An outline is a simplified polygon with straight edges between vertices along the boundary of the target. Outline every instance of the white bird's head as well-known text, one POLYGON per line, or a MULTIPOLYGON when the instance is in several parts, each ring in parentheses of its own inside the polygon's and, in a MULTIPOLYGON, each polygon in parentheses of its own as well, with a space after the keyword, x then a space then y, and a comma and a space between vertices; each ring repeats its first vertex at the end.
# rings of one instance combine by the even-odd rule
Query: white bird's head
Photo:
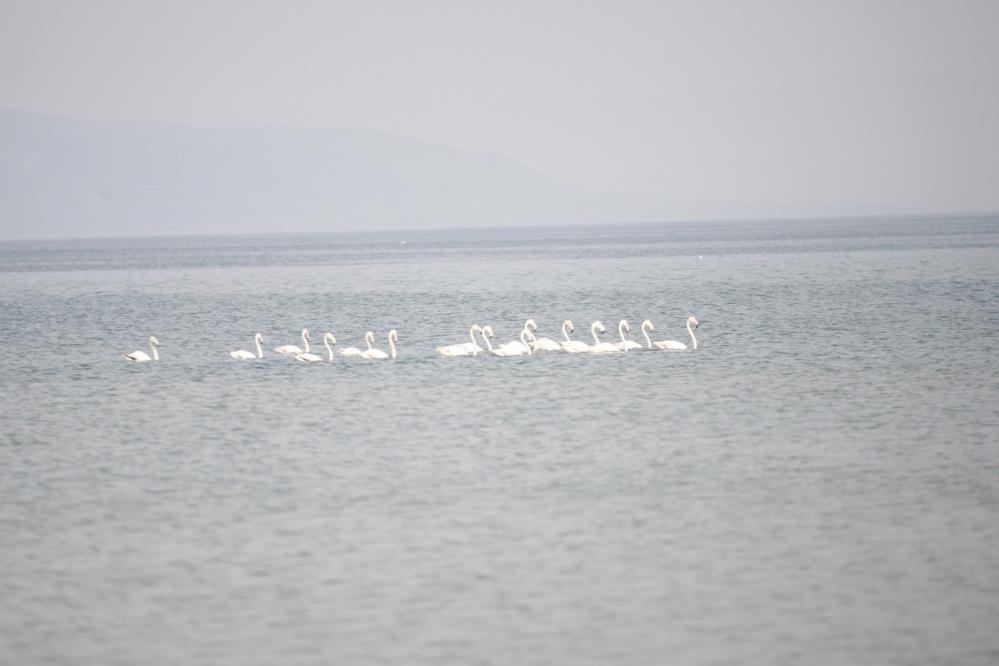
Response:
POLYGON ((627 320, 623 319, 619 321, 619 329, 621 329, 625 331, 626 332, 630 332, 630 326, 627 320))
POLYGON ((150 336, 149 340, 150 344, 151 344, 155 346, 160 346, 160 342, 158 340, 155 336, 150 336))
POLYGON ((324 336, 324 342, 328 342, 329 344, 334 345, 336 344, 336 340, 334 336, 331 332, 327 332, 324 336))
POLYGON ((528 319, 525 323, 525 328, 532 331, 536 331, 538 327, 534 319, 528 319))
POLYGON ((689 316, 687 322, 689 326, 690 324, 693 328, 697 328, 699 326, 699 322, 697 318, 693 316, 689 316))
POLYGON ((491 338, 495 335, 491 326, 491 325, 487 325, 481 328, 481 333, 487 337, 491 338))
POLYGON ((389 331, 389 335, 388 336, 390 340, 396 343, 398 343, 398 334, 396 329, 393 329, 389 331))
POLYGON ((255 341, 262 344, 263 342, 263 338, 261 333, 257 332, 255 336, 255 341))
POLYGON ((642 323, 641 327, 643 330, 654 331, 654 326, 652 322, 650 320, 646 319, 642 323))
POLYGON ((606 330, 603 324, 599 321, 595 321, 591 326, 591 330, 594 330, 603 334, 606 330))
POLYGON ((310 334, 307 328, 303 328, 301 336, 302 334, 303 339, 311 339, 310 334))

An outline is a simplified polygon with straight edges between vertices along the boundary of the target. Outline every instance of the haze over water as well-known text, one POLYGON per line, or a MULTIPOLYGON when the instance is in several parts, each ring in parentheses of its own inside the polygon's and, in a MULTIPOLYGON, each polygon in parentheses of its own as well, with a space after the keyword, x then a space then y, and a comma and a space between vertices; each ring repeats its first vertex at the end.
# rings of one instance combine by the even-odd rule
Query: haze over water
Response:
POLYGON ((999 333, 999 219, 709 223, 521 230, 0 243, 0 599, 0 663, 134 664, 553 664, 995 663, 999 657, 999 382, 995 362, 999 333), (618 319, 655 322, 655 338, 688 341, 682 323, 691 313, 701 319, 696 353, 634 352, 608 357, 551 353, 528 358, 441 358, 433 347, 465 341, 470 323, 492 323, 499 343, 513 339, 529 316, 549 338, 568 317, 583 340, 591 320, 602 319, 612 340, 618 319), (304 325, 317 341, 329 329, 344 348, 374 329, 381 349, 389 327, 400 331, 398 360, 306 365, 268 353, 263 361, 231 362, 228 350, 251 349, 256 330, 265 336, 265 350, 297 340, 304 325), (145 347, 151 333, 162 341, 160 363, 130 364, 120 354, 145 347))

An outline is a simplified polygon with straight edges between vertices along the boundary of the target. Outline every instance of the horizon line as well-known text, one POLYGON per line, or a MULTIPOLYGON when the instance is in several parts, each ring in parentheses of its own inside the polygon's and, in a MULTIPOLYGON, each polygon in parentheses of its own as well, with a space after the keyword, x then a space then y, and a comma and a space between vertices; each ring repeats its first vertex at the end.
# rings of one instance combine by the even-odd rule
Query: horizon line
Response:
POLYGON ((430 233, 508 231, 515 230, 556 230, 576 227, 591 229, 680 224, 707 224, 776 222, 788 224, 826 222, 833 223, 862 221, 877 222, 890 222, 906 220, 925 222, 948 222, 968 220, 987 220, 994 217, 999 222, 999 210, 989 211, 957 211, 941 213, 920 212, 906 213, 792 216, 694 218, 611 222, 584 222, 519 225, 514 224, 477 227, 461 226, 445 227, 395 228, 381 228, 362 231, 352 230, 222 233, 182 233, 174 234, 69 236, 60 238, 44 237, 22 237, 0 238, 0 243, 25 243, 30 242, 53 243, 75 241, 156 240, 231 238, 257 238, 287 236, 316 237, 320 236, 383 235, 405 233, 426 234, 430 233))

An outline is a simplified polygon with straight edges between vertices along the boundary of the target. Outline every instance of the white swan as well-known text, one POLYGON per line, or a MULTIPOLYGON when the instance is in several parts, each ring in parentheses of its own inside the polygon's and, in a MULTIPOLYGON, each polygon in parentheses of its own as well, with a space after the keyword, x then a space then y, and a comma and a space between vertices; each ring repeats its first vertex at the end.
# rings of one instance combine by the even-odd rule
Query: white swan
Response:
POLYGON ((653 325, 650 320, 647 319, 642 322, 641 327, 641 331, 645 339, 646 343, 646 349, 651 350, 653 346, 652 342, 648 333, 655 330, 653 325))
POLYGON ((616 347, 621 351, 627 351, 633 349, 641 349, 641 345, 638 343, 630 340, 625 337, 625 333, 630 331, 630 326, 625 319, 620 320, 618 330, 621 338, 621 342, 616 344, 616 347))
POLYGON ((441 346, 435 349, 437 352, 445 356, 466 356, 470 355, 475 356, 484 349, 476 343, 475 336, 475 332, 481 332, 482 328, 478 324, 474 324, 469 331, 471 342, 446 346, 441 346))
MULTIPOLYGON (((678 341, 666 340, 652 343, 660 350, 684 350, 688 349, 687 345, 678 341)), ((691 326, 695 329, 699 326, 699 321, 693 316, 689 316, 686 322, 686 327, 692 341, 692 346, 695 351, 697 348, 697 341, 691 326)))
POLYGON ((528 341, 535 339, 533 333, 526 327, 520 331, 520 340, 507 343, 500 346, 494 349, 490 347, 490 352, 497 356, 506 357, 511 356, 532 355, 532 349, 528 341))
POLYGON ((307 353, 310 351, 309 342, 309 334, 308 329, 303 328, 301 334, 304 346, 304 351, 296 345, 284 345, 274 349, 276 353, 288 355, 293 355, 303 353, 307 353))
POLYGON ((491 343, 491 339, 493 336, 493 330, 490 325, 486 325, 480 329, 480 334, 487 348, 486 350, 491 353, 493 352, 493 348, 491 343))
POLYGON ((148 355, 144 351, 138 350, 127 354, 123 354, 123 357, 134 362, 146 362, 154 360, 158 361, 159 359, 157 348, 160 344, 158 340, 155 336, 149 336, 149 344, 152 356, 148 355))
POLYGON ((250 352, 245 350, 231 351, 230 354, 231 358, 239 360, 244 360, 261 359, 263 355, 261 345, 263 341, 262 336, 258 331, 254 337, 254 341, 256 349, 256 355, 250 352))
POLYGON ((374 338, 374 333, 371 331, 367 331, 364 336, 364 340, 366 344, 366 350, 362 350, 356 347, 350 347, 346 348, 341 351, 341 356, 363 356, 363 354, 372 349, 372 345, 374 338))
POLYGON ((536 339, 528 325, 528 323, 533 323, 532 319, 527 321, 519 336, 520 340, 515 340, 505 343, 495 349, 501 349, 505 348, 510 352, 516 350, 519 354, 532 353, 532 348, 526 343, 524 334, 525 330, 531 339, 536 339))
POLYGON ((588 351, 591 353, 613 353, 622 351, 618 347, 611 343, 607 342, 601 342, 597 335, 598 332, 603 333, 607 331, 601 321, 595 321, 591 326, 590 330, 594 340, 594 344, 589 347, 588 351))
POLYGON ((586 352, 590 349, 586 342, 571 340, 569 336, 569 332, 574 332, 574 327, 571 320, 565 320, 562 325, 562 331, 565 341, 560 343, 561 349, 569 353, 577 353, 586 352))
MULTIPOLYGON (((562 349, 559 343, 547 337, 534 337, 534 341, 532 344, 534 351, 559 351, 562 349)), ((533 336, 537 329, 537 325, 533 319, 528 319, 525 323, 525 329, 529 330, 533 336)))
POLYGON ((396 344, 398 340, 398 335, 396 329, 389 330, 388 341, 390 349, 390 353, 388 354, 381 350, 377 349, 370 349, 362 353, 362 358, 373 360, 392 359, 396 359, 397 355, 396 344))
MULTIPOLYGON (((333 362, 334 358, 333 350, 331 346, 336 344, 336 340, 332 333, 328 332, 324 334, 323 343, 327 350, 328 354, 327 362, 333 362)), ((304 362, 318 362, 323 360, 322 357, 316 354, 305 352, 307 353, 295 354, 294 357, 298 360, 304 362)))

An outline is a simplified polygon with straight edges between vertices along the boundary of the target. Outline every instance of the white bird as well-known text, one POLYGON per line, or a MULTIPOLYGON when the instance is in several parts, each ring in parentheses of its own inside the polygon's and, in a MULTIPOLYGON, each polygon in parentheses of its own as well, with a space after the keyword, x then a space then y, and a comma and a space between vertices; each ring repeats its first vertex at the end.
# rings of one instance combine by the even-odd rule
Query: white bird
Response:
POLYGON ((622 341, 615 346, 621 351, 627 351, 633 349, 641 349, 641 345, 639 343, 630 340, 625 337, 625 333, 630 331, 630 326, 625 319, 620 320, 618 330, 622 341))
POLYGON ((565 341, 560 343, 561 349, 569 353, 575 353, 586 352, 589 350, 589 346, 583 341, 577 341, 570 339, 569 332, 574 332, 574 327, 571 320, 565 320, 562 325, 562 331, 565 341))
POLYGON ((535 339, 533 333, 525 327, 520 333, 520 340, 506 343, 494 349, 490 346, 489 350, 493 355, 504 357, 512 356, 531 355, 532 349, 528 341, 535 339))
MULTIPOLYGON (((324 334, 323 343, 327 350, 328 354, 327 362, 332 362, 334 358, 333 350, 331 346, 336 344, 336 340, 332 333, 328 332, 324 334)), ((323 360, 322 357, 316 354, 305 352, 307 353, 295 354, 294 357, 298 360, 304 362, 318 362, 323 360)))
POLYGON ((372 345, 374 338, 374 334, 371 330, 365 333, 364 340, 366 344, 366 350, 362 350, 356 347, 350 347, 346 348, 341 351, 341 356, 363 356, 363 354, 372 349, 372 345))
MULTIPOLYGON (((559 343, 547 337, 534 337, 534 341, 532 344, 534 351, 560 351, 561 347, 559 343)), ((529 330, 534 336, 534 333, 537 329, 537 325, 533 319, 528 319, 525 323, 525 329, 529 330)))
POLYGON ((261 345, 263 341, 262 336, 258 331, 254 337, 254 341, 256 349, 256 355, 250 352, 245 350, 231 351, 230 354, 231 358, 239 360, 243 360, 262 359, 262 349, 261 345))
POLYGON ((598 332, 603 333, 607 331, 601 321, 595 321, 591 326, 590 330, 594 340, 594 344, 589 347, 588 351, 591 353, 614 353, 622 351, 618 347, 611 343, 607 342, 601 342, 597 335, 598 332))
POLYGON ((474 324, 469 331, 471 342, 446 346, 441 346, 435 349, 437 352, 445 356, 466 356, 470 355, 475 356, 484 349, 476 343, 475 336, 475 332, 481 332, 482 328, 478 324, 474 324))
MULTIPOLYGON (((666 340, 652 343, 660 350, 684 350, 688 349, 687 345, 678 341, 666 340)), ((686 327, 692 341, 692 346, 695 351, 697 348, 697 341, 691 326, 695 329, 699 326, 699 321, 693 316, 689 316, 686 322, 686 327)))
POLYGON ((493 348, 491 343, 491 339, 493 336, 493 331, 491 325, 487 325, 479 329, 480 334, 487 348, 487 351, 491 353, 493 352, 493 348))
POLYGON ((650 350, 653 349, 653 344, 648 333, 655 330, 653 325, 650 320, 647 319, 642 322, 641 331, 645 339, 646 343, 646 349, 650 350))
POLYGON ((308 353, 310 351, 309 340, 309 334, 308 329, 303 328, 301 334, 304 346, 304 350, 296 345, 284 345, 274 349, 274 352, 287 355, 292 355, 304 353, 308 353))
POLYGON ((362 353, 362 358, 373 360, 392 359, 396 359, 397 355, 396 344, 398 340, 398 335, 396 329, 389 330, 388 341, 390 349, 390 353, 388 354, 381 350, 377 349, 370 349, 362 353))
MULTIPOLYGON (((532 353, 532 349, 525 341, 525 336, 522 334, 526 331, 531 339, 535 339, 533 334, 527 324, 526 322, 518 340, 514 340, 499 346, 495 349, 501 349, 506 348, 508 352, 518 351, 518 354, 528 354, 532 353)), ((530 319, 528 323, 533 323, 530 319)), ((509 353, 503 355, 510 355, 509 353)))
POLYGON ((123 355, 126 359, 135 362, 147 362, 153 360, 159 361, 159 358, 157 348, 160 344, 158 340, 155 336, 150 336, 149 340, 149 344, 152 356, 148 355, 143 351, 139 350, 123 355))

